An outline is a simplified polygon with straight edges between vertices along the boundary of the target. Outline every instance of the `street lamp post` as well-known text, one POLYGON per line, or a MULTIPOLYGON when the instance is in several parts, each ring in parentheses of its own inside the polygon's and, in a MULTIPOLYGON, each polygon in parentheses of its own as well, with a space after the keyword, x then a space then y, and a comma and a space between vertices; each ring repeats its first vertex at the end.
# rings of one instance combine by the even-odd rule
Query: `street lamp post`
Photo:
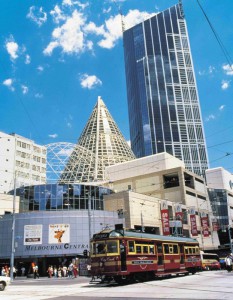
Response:
POLYGON ((12 220, 12 235, 11 233, 12 240, 11 251, 10 268, 10 277, 12 281, 13 279, 13 273, 14 265, 15 247, 15 215, 16 197, 16 171, 14 171, 14 188, 13 203, 12 220))
POLYGON ((90 247, 90 241, 92 236, 91 235, 91 191, 89 191, 88 196, 88 221, 89 237, 89 251, 91 250, 90 247))
POLYGON ((230 225, 228 225, 228 229, 229 241, 230 245, 231 253, 233 253, 233 248, 231 238, 231 233, 230 228, 232 228, 232 226, 230 225))

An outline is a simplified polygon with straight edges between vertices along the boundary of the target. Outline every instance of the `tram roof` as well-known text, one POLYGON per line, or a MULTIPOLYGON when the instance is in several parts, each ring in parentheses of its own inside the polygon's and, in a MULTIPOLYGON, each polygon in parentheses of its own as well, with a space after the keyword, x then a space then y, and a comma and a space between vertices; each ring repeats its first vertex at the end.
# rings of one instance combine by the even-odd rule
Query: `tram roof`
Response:
POLYGON ((122 236, 126 237, 139 238, 154 240, 158 240, 172 242, 179 242, 194 243, 198 243, 198 241, 196 239, 184 237, 170 236, 166 236, 153 234, 141 232, 140 231, 128 230, 119 230, 121 231, 115 230, 106 230, 102 231, 100 233, 94 234, 93 238, 96 239, 104 239, 108 237, 118 237, 122 236))

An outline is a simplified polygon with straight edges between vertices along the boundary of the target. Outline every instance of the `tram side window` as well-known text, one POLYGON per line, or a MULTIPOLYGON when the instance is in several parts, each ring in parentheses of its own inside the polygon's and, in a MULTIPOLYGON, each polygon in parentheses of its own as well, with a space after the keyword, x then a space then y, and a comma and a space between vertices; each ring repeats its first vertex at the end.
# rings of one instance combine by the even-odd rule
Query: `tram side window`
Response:
POLYGON ((128 241, 128 246, 129 252, 135 252, 135 242, 133 241, 128 241))
POLYGON ((141 253, 141 246, 136 245, 136 253, 141 253))
POLYGON ((143 246, 143 253, 148 253, 148 246, 143 246))
POLYGON ((167 254, 179 254, 179 252, 178 245, 176 244, 164 244, 164 253, 167 254))
POLYGON ((163 253, 162 247, 161 243, 160 245, 157 245, 157 249, 158 253, 163 253))
POLYGON ((107 252, 110 253, 116 253, 118 252, 117 241, 107 241, 107 252))
POLYGON ((154 252, 155 249, 154 246, 149 246, 150 252, 149 250, 150 254, 154 254, 155 250, 154 252))
POLYGON ((174 254, 178 254, 179 253, 178 249, 178 245, 173 245, 173 252, 174 254))
POLYGON ((166 244, 164 246, 164 252, 165 254, 169 254, 169 246, 170 245, 166 244))
POLYGON ((185 247, 185 254, 199 254, 199 248, 197 247, 185 247))

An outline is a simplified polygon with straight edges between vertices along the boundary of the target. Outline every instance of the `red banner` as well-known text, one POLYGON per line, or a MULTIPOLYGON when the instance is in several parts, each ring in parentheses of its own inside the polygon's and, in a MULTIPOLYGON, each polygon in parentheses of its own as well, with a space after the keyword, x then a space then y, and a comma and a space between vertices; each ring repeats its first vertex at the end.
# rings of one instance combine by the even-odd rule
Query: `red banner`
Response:
POLYGON ((203 235, 204 237, 208 237, 209 235, 209 229, 208 222, 208 218, 207 216, 205 217, 201 217, 201 222, 203 235))
POLYGON ((169 217, 168 210, 169 209, 162 209, 161 212, 161 217, 162 225, 163 235, 170 235, 169 217))
POLYGON ((193 236, 198 236, 197 226, 196 221, 196 216, 197 215, 194 214, 190 215, 191 230, 192 237, 193 236))

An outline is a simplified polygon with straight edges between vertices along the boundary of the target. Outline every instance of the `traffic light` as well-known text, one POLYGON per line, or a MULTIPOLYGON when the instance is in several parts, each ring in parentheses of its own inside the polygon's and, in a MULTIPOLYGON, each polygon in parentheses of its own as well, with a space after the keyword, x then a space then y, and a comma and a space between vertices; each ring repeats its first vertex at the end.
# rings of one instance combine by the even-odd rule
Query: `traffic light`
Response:
POLYGON ((86 248, 83 252, 84 257, 87 257, 88 256, 88 252, 86 248))

